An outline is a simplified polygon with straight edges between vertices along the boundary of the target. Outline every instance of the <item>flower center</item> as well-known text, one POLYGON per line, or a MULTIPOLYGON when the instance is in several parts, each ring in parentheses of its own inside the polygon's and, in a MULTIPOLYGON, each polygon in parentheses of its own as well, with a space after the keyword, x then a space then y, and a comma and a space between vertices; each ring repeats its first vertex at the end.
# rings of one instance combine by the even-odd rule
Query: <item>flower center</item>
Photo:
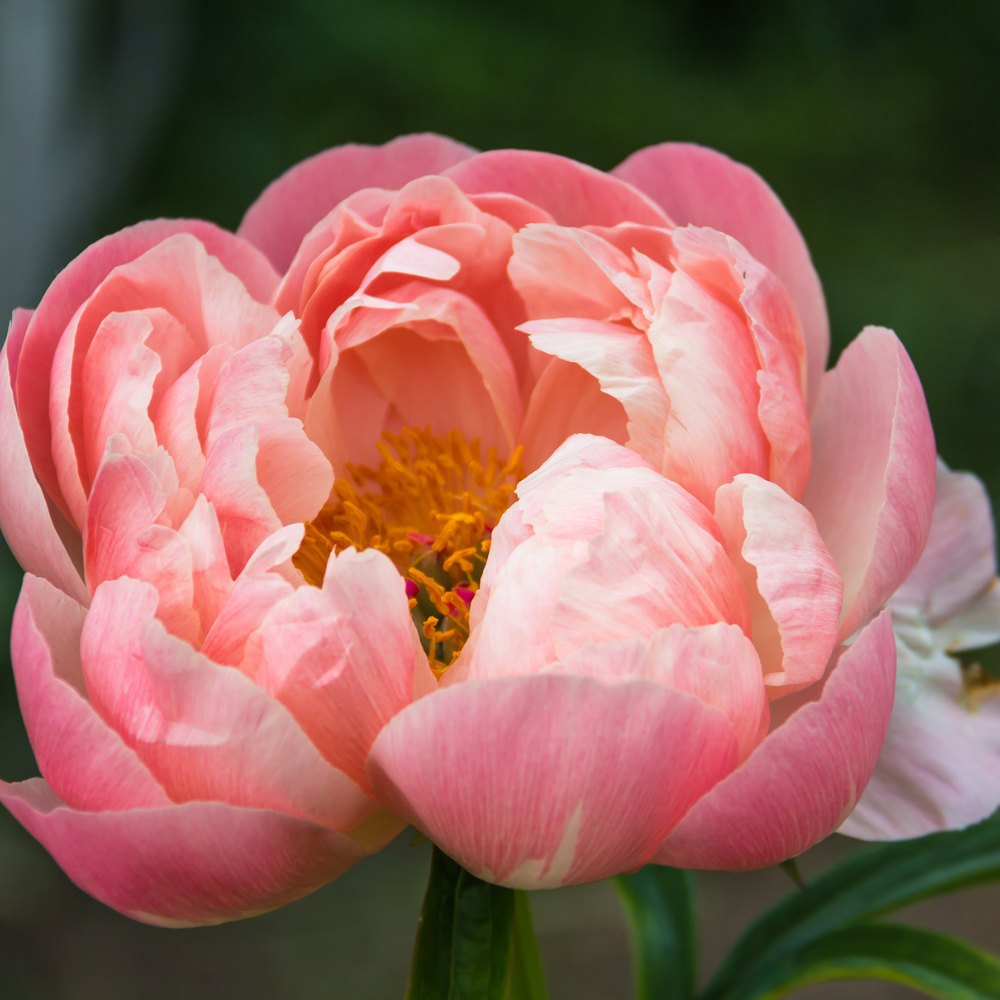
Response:
POLYGON ((389 557, 405 579, 409 606, 432 670, 439 676, 456 660, 469 634, 469 606, 477 590, 489 549, 492 530, 512 501, 517 481, 522 475, 519 446, 508 460, 498 457, 495 448, 490 448, 483 463, 478 437, 468 444, 457 429, 440 438, 427 429, 405 428, 398 434, 384 433, 377 446, 382 459, 378 469, 347 464, 348 477, 335 481, 333 498, 306 527, 303 541, 292 561, 309 583, 321 586, 330 554, 351 547, 360 550, 374 547, 389 557))

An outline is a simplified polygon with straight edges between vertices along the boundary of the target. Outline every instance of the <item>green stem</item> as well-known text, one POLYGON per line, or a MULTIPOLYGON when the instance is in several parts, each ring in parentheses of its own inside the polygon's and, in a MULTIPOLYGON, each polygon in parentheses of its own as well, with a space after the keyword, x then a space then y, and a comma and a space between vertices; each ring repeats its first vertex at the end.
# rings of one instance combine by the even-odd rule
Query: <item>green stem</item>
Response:
POLYGON ((548 1000, 548 995, 543 968, 532 921, 529 895, 523 891, 516 891, 513 950, 511 961, 511 978, 508 1000, 548 1000))
POLYGON ((430 875, 415 942, 407 1000, 548 1000, 526 894, 478 880, 436 847, 433 851, 430 875))

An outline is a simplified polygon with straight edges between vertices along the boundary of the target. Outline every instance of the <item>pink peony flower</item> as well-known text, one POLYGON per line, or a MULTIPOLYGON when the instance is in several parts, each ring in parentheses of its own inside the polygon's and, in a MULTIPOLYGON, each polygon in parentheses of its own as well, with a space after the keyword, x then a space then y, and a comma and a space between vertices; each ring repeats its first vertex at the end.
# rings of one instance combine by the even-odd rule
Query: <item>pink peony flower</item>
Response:
POLYGON ((258 913, 310 892, 414 823, 472 872, 513 886, 560 886, 634 869, 650 860, 691 867, 757 868, 798 853, 837 827, 855 806, 877 760, 892 708, 895 655, 886 604, 918 560, 929 530, 934 492, 934 442, 919 380, 894 333, 868 328, 825 375, 828 333, 821 289, 800 234, 775 196, 753 172, 698 146, 666 145, 637 153, 611 176, 548 153, 479 153, 435 136, 412 136, 378 148, 343 146, 298 165, 263 193, 235 237, 204 223, 150 222, 95 243, 57 278, 34 313, 16 312, 0 361, 0 527, 28 573, 15 614, 12 647, 19 698, 43 778, 1 787, 3 801, 83 888, 127 914, 156 923, 205 923, 258 913))

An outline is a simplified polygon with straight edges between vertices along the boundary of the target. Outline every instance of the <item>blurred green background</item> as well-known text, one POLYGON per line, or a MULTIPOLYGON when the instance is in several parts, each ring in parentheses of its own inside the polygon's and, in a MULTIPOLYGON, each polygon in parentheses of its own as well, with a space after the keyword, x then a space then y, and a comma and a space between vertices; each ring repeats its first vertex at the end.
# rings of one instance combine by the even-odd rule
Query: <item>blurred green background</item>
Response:
MULTIPOLYGON (((346 141, 380 143, 400 133, 432 129, 481 148, 516 146, 554 151, 608 169, 642 146, 672 138, 705 143, 753 166, 778 192, 804 232, 828 295, 835 355, 868 322, 898 331, 923 378, 942 456, 954 467, 974 469, 1000 497, 1000 421, 994 412, 1000 365, 1000 5, 993 0, 619 0, 615 4, 567 0, 342 0, 77 0, 37 0, 71 67, 61 79, 65 93, 32 150, 71 178, 92 178, 58 202, 49 174, 25 167, 22 187, 66 222, 39 246, 37 267, 10 294, 33 306, 55 272, 88 242, 109 230, 152 216, 200 216, 235 229, 245 209, 271 179, 305 156, 346 141), (96 137, 91 144, 54 143, 80 131, 84 122, 96 137)), ((401 839, 386 852, 309 899, 270 916, 211 930, 166 932, 131 924, 77 892, 7 814, 0 816, 0 984, 5 996, 58 998, 401 997, 428 854, 401 839)), ((607 885, 544 894, 535 907, 554 998, 625 997, 629 992, 625 930, 607 885)), ((779 873, 705 877, 706 962, 710 965, 746 917, 787 886, 779 873)), ((0 0, 0 113, 30 132, 37 119, 30 76, 38 68, 23 51, 22 0, 0 0)), ((982 891, 914 915, 1000 949, 997 895, 982 891)), ((37 773, 18 716, 8 661, 0 666, 0 775, 11 781, 37 773)), ((10 272, 37 231, 21 188, 8 184, 10 206, 3 218, 10 272)), ((806 991, 813 996, 908 996, 900 986, 836 984, 806 991)), ((4 551, 0 617, 6 628, 19 585, 19 570, 4 551)), ((0 167, 28 147, 0 119, 0 167)), ((837 838, 817 849, 806 868, 851 848, 837 838)))

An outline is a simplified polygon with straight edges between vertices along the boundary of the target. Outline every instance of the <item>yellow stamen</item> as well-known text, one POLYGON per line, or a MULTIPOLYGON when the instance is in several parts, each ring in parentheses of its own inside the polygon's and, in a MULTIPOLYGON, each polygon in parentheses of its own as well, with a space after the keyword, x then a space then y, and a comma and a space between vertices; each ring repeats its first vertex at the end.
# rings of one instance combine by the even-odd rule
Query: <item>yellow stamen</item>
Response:
POLYGON ((387 555, 410 584, 409 608, 423 638, 431 668, 439 675, 456 660, 469 634, 468 605, 477 589, 489 549, 491 532, 514 498, 515 485, 522 475, 520 446, 507 460, 498 456, 495 448, 488 449, 483 463, 479 439, 468 442, 455 429, 442 438, 434 436, 429 429, 405 428, 398 434, 384 433, 377 446, 381 460, 378 469, 347 464, 348 477, 336 481, 332 499, 308 525, 293 562, 310 584, 321 586, 330 555, 350 547, 360 550, 373 547, 387 555))

